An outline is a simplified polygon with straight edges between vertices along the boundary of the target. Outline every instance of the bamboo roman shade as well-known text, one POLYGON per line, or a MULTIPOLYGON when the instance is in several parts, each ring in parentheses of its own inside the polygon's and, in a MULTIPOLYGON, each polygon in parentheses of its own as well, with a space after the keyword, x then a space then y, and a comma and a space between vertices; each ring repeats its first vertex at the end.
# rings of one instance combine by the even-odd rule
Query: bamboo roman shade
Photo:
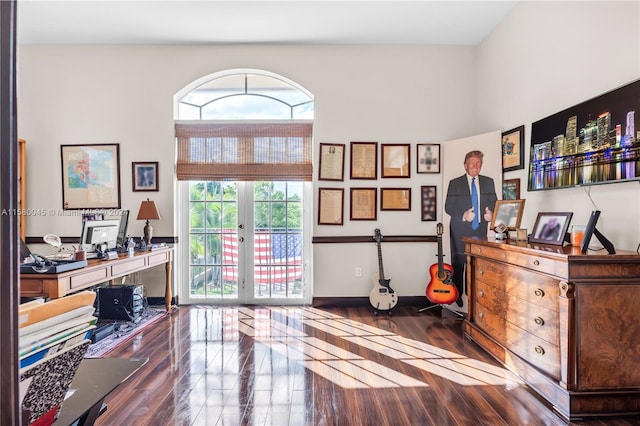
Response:
POLYGON ((200 122, 176 123, 175 128, 177 144, 177 180, 224 180, 247 181, 270 180, 312 180, 312 124, 308 122, 200 122))

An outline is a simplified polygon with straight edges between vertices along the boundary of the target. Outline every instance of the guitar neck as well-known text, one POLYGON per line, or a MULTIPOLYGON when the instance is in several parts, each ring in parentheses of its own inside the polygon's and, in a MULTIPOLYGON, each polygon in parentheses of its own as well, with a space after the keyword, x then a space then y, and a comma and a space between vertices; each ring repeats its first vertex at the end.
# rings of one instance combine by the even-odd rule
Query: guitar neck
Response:
POLYGON ((442 250, 443 252, 442 245, 442 236, 440 235, 439 234, 437 238, 438 242, 438 274, 441 275, 443 271, 443 257, 442 250))
POLYGON ((377 244, 378 257, 379 269, 379 277, 380 279, 384 279, 385 278, 383 266, 382 256, 381 245, 380 241, 378 241, 377 244))

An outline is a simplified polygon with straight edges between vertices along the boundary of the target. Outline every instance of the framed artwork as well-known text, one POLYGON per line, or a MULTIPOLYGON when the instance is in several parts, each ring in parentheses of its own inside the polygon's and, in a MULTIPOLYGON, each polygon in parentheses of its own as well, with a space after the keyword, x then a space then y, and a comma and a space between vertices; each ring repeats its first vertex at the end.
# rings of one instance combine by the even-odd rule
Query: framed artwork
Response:
POLYGON ((382 162, 382 178, 410 178, 410 144, 382 144, 382 154, 381 158, 382 162))
POLYGON ((377 220, 377 188, 351 188, 350 193, 350 220, 377 220))
POLYGON ((344 179, 344 168, 345 148, 345 144, 332 144, 320 143, 319 175, 318 180, 343 181, 344 179))
POLYGON ((437 186, 421 186, 421 221, 437 221, 437 186))
POLYGON ((119 155, 119 144, 95 144, 93 145, 61 145, 61 150, 63 201, 63 209, 70 210, 79 209, 120 208, 120 178, 119 155))
POLYGON ((351 142, 350 148, 351 152, 350 179, 364 179, 377 180, 377 156, 378 142, 351 142))
POLYGON ((520 199, 520 179, 513 179, 503 180, 502 189, 502 198, 505 200, 511 200, 520 199))
POLYGON ((640 78, 629 83, 532 123, 529 152, 528 191, 546 190, 606 183, 640 180, 640 171, 636 166, 640 161, 640 151, 637 147, 640 136, 640 78))
POLYGON ((381 210, 411 211, 411 188, 381 188, 381 210))
POLYGON ((319 188, 318 209, 318 225, 343 225, 344 207, 344 188, 319 188))
POLYGON ((132 188, 134 192, 139 192, 146 191, 150 192, 155 191, 159 191, 158 176, 158 162, 132 162, 132 188))
POLYGON ((514 230, 520 227, 523 212, 525 203, 525 200, 497 200, 493 211, 493 215, 490 227, 492 230, 499 225, 504 225, 510 230, 514 230))
POLYGON ((417 144, 417 173, 440 173, 440 144, 417 144))
POLYGON ((539 212, 532 232, 529 238, 529 242, 535 242, 545 244, 558 245, 562 245, 564 241, 565 235, 572 217, 572 212, 539 212))
POLYGON ((502 164, 503 172, 515 170, 524 169, 524 124, 501 134, 502 136, 502 164))

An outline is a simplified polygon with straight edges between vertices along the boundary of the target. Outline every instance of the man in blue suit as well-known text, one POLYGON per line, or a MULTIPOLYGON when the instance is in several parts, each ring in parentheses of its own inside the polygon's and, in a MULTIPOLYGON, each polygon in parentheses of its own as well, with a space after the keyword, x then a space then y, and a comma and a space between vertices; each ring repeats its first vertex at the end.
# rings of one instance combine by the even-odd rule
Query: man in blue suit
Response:
MULTIPOLYGON (((475 150, 467 153, 464 160, 465 175, 450 180, 445 203, 445 212, 451 216, 450 225, 451 259, 451 265, 453 269, 453 281, 461 295, 464 289, 464 268, 466 261, 466 257, 464 253, 464 244, 460 238, 467 236, 480 236, 485 237, 487 233, 487 228, 493 217, 493 211, 497 198, 493 179, 487 176, 480 175, 484 155, 481 151, 475 150)), ((457 301, 458 306, 462 306, 462 300, 457 301)))

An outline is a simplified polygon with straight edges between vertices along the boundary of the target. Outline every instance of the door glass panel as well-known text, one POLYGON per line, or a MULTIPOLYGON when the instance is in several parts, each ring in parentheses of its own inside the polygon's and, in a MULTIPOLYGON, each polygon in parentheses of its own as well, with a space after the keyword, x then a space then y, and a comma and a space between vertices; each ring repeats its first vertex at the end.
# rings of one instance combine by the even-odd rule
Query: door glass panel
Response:
POLYGON ((189 182, 190 206, 189 219, 190 263, 189 267, 190 291, 190 298, 227 298, 234 299, 238 297, 238 243, 237 231, 238 227, 237 210, 237 187, 235 183, 207 182, 195 182, 189 182))
POLYGON ((302 282, 303 278, 302 269, 302 184, 294 182, 255 182, 254 195, 254 298, 284 299, 295 298, 302 298, 302 282))

